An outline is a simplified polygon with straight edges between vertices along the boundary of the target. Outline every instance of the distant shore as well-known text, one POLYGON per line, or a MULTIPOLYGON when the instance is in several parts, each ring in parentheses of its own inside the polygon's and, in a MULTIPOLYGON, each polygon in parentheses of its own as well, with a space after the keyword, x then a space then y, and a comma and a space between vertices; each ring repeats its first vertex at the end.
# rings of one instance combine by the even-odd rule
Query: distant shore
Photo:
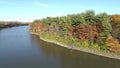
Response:
POLYGON ((15 21, 11 22, 13 21, 9 22, 0 21, 0 29, 12 27, 19 26, 29 25, 29 23, 19 22, 13 22, 15 21))
POLYGON ((76 47, 72 46, 72 47, 68 45, 63 44, 54 40, 46 39, 40 36, 38 33, 30 32, 31 34, 39 36, 41 40, 51 43, 53 43, 61 46, 67 48, 71 49, 85 52, 97 55, 106 57, 115 59, 119 59, 120 61, 120 54, 115 53, 107 51, 99 50, 94 49, 85 47, 76 47))

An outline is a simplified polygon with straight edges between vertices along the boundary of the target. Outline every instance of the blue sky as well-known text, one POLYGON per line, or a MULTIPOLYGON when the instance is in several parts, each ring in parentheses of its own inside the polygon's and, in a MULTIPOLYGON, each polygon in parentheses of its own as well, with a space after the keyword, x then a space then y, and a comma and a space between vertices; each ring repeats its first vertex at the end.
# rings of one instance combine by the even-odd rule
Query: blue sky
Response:
POLYGON ((83 11, 89 10, 93 10, 97 13, 103 12, 107 12, 109 14, 120 14, 120 10, 119 3, 120 5, 120 0, 0 0, 0 20, 3 21, 16 21, 29 22, 34 20, 35 19, 39 19, 44 18, 48 16, 52 16, 50 17, 56 16, 60 16, 69 14, 78 13, 85 12, 83 11))

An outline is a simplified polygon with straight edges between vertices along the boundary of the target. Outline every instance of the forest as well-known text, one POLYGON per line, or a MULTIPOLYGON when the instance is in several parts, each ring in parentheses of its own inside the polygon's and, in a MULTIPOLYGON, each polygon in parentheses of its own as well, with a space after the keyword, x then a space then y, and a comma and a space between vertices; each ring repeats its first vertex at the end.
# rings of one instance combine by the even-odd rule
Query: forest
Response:
POLYGON ((86 11, 81 13, 75 14, 71 14, 64 16, 52 17, 48 17, 41 19, 34 20, 33 23, 29 24, 29 30, 32 32, 38 33, 41 36, 46 39, 55 40, 61 43, 69 45, 72 45, 76 47, 87 47, 96 49, 101 50, 105 50, 120 53, 120 15, 118 14, 110 15, 104 12, 102 13, 97 14, 92 10, 88 10, 86 11))
POLYGON ((8 22, 4 21, 0 21, 0 29, 3 28, 11 27, 16 26, 24 25, 28 25, 28 23, 27 22, 23 22, 11 21, 6 21, 8 22))

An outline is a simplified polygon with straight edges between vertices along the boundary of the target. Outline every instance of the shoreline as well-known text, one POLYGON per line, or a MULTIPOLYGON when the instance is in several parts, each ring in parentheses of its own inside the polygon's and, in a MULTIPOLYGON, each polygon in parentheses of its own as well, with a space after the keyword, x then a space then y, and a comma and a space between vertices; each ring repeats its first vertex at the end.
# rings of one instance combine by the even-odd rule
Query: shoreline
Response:
POLYGON ((119 59, 120 61, 120 54, 114 53, 112 52, 99 50, 85 47, 73 47, 75 46, 72 47, 68 45, 63 44, 54 40, 45 39, 38 34, 38 33, 31 32, 29 33, 35 35, 39 36, 40 39, 46 42, 47 42, 59 45, 60 46, 70 49, 84 52, 96 55, 105 57, 115 59, 119 59))

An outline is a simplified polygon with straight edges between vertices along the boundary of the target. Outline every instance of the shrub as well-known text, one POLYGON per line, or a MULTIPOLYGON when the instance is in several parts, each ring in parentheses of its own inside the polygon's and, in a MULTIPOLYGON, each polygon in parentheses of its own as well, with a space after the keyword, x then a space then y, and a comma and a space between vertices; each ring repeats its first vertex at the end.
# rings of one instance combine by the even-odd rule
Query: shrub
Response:
POLYGON ((111 36, 110 35, 107 39, 106 44, 107 45, 109 50, 115 52, 120 52, 120 44, 117 39, 116 39, 111 36))

